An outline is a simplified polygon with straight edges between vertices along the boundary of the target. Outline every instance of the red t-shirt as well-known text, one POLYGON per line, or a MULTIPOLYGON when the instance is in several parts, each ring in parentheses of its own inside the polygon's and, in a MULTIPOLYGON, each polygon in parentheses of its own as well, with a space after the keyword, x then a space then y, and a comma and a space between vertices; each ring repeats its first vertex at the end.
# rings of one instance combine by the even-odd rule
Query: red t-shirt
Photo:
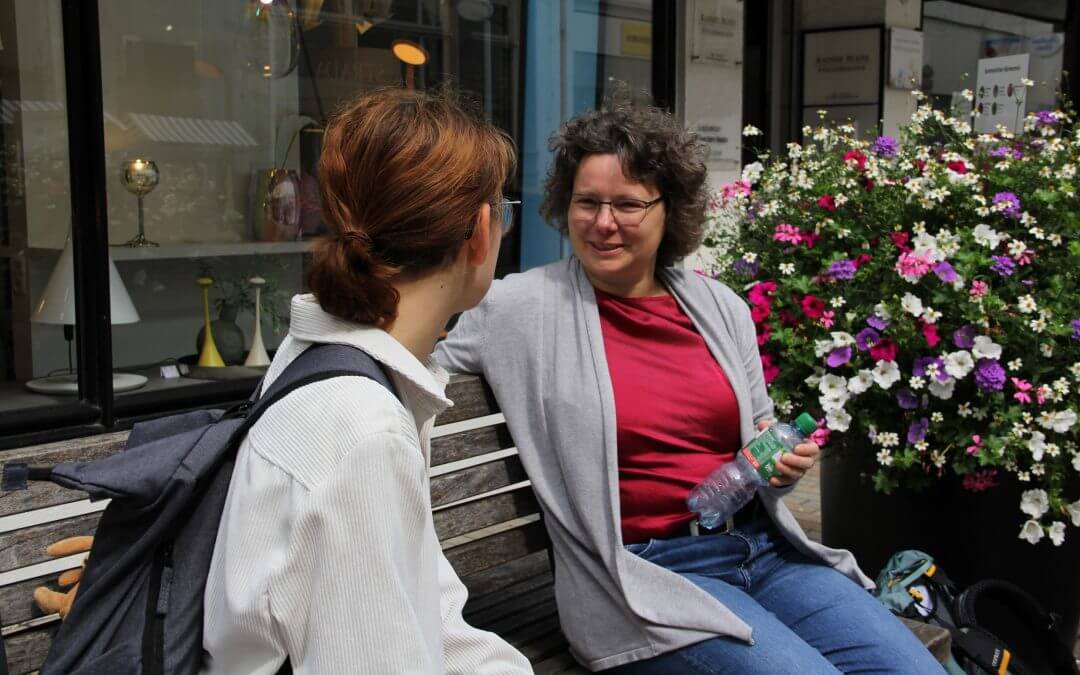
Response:
POLYGON ((722 463, 732 460, 740 445, 738 405, 729 381, 693 324, 672 296, 621 298, 596 290, 606 356, 616 404, 618 460, 623 541, 628 544, 677 535, 694 516, 686 508, 688 491, 722 463))

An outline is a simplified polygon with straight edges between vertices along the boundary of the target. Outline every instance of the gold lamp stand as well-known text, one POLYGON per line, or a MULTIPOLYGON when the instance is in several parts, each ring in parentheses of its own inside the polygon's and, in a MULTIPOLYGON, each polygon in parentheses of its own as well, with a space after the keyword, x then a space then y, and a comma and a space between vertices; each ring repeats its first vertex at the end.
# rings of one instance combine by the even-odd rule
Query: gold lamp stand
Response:
POLYGON ((197 284, 202 287, 204 310, 204 339, 198 362, 199 367, 225 367, 225 364, 217 348, 212 335, 209 308, 209 290, 213 283, 213 278, 202 276, 196 279, 197 284))

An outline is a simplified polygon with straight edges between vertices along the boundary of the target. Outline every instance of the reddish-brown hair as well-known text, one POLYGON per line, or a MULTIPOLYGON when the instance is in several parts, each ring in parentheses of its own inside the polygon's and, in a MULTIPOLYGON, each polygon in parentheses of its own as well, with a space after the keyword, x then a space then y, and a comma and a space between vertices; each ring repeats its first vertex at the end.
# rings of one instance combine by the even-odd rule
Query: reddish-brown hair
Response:
POLYGON ((391 282, 400 275, 417 275, 439 268, 455 257, 472 231, 479 207, 497 199, 515 167, 515 152, 509 136, 466 109, 454 94, 387 89, 360 96, 336 112, 327 125, 318 170, 324 218, 332 232, 316 244, 307 283, 325 311, 348 320, 385 326, 396 318, 399 296, 391 282))

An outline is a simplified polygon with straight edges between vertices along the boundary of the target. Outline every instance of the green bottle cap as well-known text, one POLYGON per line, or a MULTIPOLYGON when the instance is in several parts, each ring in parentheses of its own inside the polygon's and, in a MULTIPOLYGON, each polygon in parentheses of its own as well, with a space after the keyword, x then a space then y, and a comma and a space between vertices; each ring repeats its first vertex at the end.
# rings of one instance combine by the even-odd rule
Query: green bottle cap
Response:
POLYGON ((813 432, 817 430, 817 424, 814 418, 808 413, 804 412, 797 417, 795 421, 795 425, 805 436, 809 437, 813 432))

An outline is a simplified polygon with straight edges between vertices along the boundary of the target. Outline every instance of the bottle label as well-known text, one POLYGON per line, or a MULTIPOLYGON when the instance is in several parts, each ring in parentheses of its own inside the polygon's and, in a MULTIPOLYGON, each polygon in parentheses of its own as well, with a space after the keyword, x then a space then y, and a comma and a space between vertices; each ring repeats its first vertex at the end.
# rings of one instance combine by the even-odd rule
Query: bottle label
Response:
POLYGON ((778 437, 769 429, 762 433, 741 450, 742 455, 756 471, 764 482, 768 482, 770 478, 777 474, 776 464, 785 447, 778 437))

